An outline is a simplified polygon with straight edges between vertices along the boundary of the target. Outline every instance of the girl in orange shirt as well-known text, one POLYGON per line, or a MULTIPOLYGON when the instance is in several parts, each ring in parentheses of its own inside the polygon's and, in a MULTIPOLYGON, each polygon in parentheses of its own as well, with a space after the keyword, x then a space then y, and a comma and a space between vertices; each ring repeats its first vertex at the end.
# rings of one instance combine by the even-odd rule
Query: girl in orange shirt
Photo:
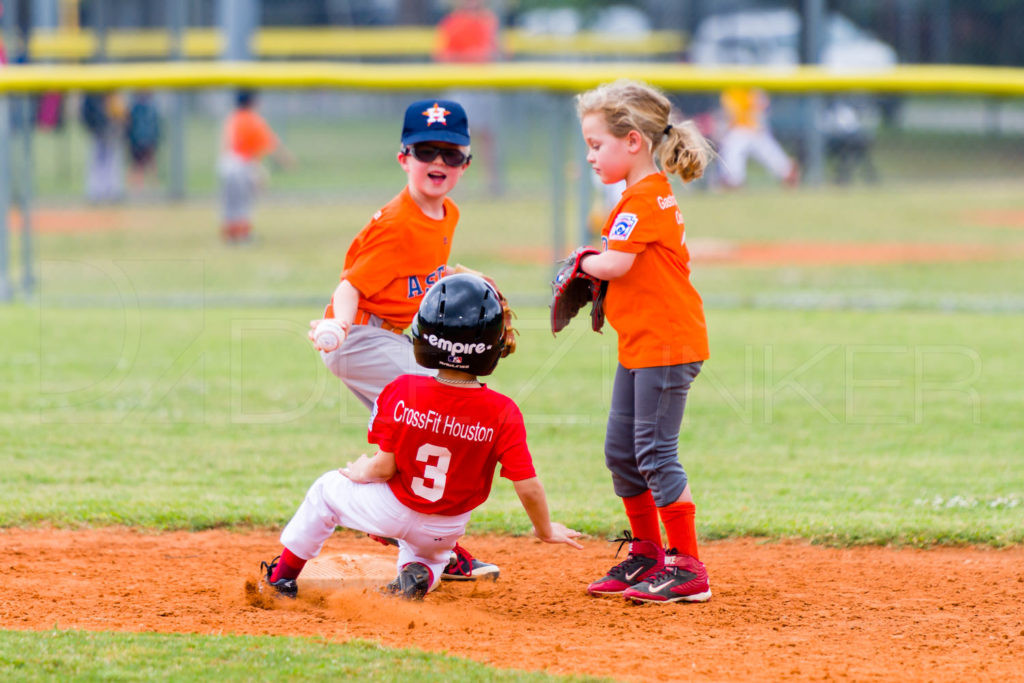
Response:
POLYGON ((605 304, 606 319, 617 330, 619 359, 605 441, 605 456, 616 494, 622 498, 631 527, 618 542, 630 544, 629 556, 587 589, 593 595, 621 595, 635 602, 703 602, 711 597, 706 569, 699 559, 695 523, 695 506, 686 474, 678 459, 678 437, 688 391, 709 352, 701 298, 691 283, 683 219, 665 172, 678 174, 685 183, 700 177, 709 159, 710 147, 691 122, 671 124, 669 99, 652 87, 631 81, 618 81, 578 95, 576 105, 588 151, 587 160, 605 185, 625 180, 626 188, 602 229, 603 253, 587 256, 580 266, 586 272, 609 283, 605 304), (660 524, 664 524, 669 550, 662 545, 660 524))

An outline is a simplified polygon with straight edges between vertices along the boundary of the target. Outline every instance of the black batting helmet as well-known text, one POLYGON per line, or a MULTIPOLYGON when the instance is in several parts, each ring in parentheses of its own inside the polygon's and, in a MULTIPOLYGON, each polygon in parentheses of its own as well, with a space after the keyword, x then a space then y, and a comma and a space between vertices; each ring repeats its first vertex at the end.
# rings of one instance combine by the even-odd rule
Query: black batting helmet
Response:
POLYGON ((414 342, 414 352, 417 363, 426 368, 448 368, 480 376, 490 374, 495 368, 504 348, 504 325, 503 310, 497 292, 481 277, 470 274, 457 274, 442 278, 425 295, 410 329, 414 342))

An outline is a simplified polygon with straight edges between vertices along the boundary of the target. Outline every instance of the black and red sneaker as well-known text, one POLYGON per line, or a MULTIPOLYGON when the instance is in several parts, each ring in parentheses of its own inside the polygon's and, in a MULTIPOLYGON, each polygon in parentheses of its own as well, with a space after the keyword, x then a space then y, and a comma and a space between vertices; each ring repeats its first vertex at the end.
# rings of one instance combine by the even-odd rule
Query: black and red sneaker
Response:
POLYGON ((658 543, 634 538, 629 531, 625 529, 623 536, 612 541, 620 544, 616 553, 616 557, 624 544, 629 543, 629 552, 626 559, 610 569, 604 577, 590 584, 587 590, 592 595, 619 595, 630 587, 643 581, 664 567, 664 552, 658 543))
POLYGON ((497 565, 477 560, 466 550, 461 545, 456 544, 452 551, 449 561, 442 573, 441 579, 451 581, 470 581, 480 579, 497 580, 501 571, 497 565))
POLYGON ((289 598, 296 598, 297 594, 297 583, 295 579, 280 578, 274 582, 271 579, 280 560, 280 556, 277 556, 269 563, 262 561, 260 569, 262 576, 258 588, 262 594, 265 589, 273 595, 289 598))
POLYGON ((408 600, 422 600, 430 590, 432 581, 430 569, 424 564, 417 562, 410 562, 402 567, 399 573, 394 580, 385 586, 384 591, 389 594, 398 596, 408 600))
POLYGON ((705 565, 694 557, 680 554, 674 548, 666 551, 665 564, 662 570, 624 591, 623 596, 628 600, 639 603, 706 602, 712 595, 705 565))

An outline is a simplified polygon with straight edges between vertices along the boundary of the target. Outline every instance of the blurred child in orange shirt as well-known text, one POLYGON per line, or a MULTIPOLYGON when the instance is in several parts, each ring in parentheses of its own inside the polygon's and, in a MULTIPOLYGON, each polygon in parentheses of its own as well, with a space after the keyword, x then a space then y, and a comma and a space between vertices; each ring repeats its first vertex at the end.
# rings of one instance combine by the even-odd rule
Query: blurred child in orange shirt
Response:
POLYGON ((235 109, 226 121, 223 128, 218 169, 221 185, 222 217, 222 238, 229 244, 245 243, 251 241, 251 214, 256 195, 267 184, 267 173, 261 162, 264 157, 269 157, 281 167, 292 167, 295 162, 293 155, 280 141, 268 124, 256 110, 256 92, 249 90, 242 90, 237 93, 235 109))

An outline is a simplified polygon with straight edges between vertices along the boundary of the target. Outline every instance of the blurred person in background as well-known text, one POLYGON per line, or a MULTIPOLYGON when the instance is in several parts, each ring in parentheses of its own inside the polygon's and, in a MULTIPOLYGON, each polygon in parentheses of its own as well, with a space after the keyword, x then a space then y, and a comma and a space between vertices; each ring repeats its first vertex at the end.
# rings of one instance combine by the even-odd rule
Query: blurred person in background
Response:
POLYGON ((120 144, 126 114, 124 102, 120 95, 114 92, 89 92, 83 98, 81 108, 81 118, 91 138, 91 146, 88 162, 86 184, 87 199, 92 202, 118 202, 124 197, 124 167, 120 144))
MULTIPOLYGON (((438 23, 435 60, 439 62, 480 64, 498 61, 502 55, 499 36, 500 22, 496 14, 488 8, 484 0, 457 0, 454 9, 438 23)), ((447 97, 463 104, 470 119, 474 121, 473 132, 474 144, 485 167, 489 193, 494 196, 499 196, 504 192, 499 143, 496 132, 500 129, 501 103, 499 94, 493 91, 473 90, 458 90, 450 92, 447 97)))
POLYGON ((825 110, 822 128, 825 134, 827 158, 834 167, 836 184, 846 184, 852 181, 856 171, 860 170, 865 181, 871 183, 878 182, 878 173, 871 156, 873 137, 871 132, 864 123, 861 112, 856 104, 845 98, 835 98, 825 110))
POLYGON ((161 136, 161 125, 159 113, 154 102, 152 93, 148 91, 138 91, 133 97, 128 113, 125 131, 131 165, 129 179, 131 186, 137 189, 144 187, 148 179, 156 175, 156 152, 161 136))
POLYGON ((293 155, 280 141, 269 125, 257 111, 257 95, 255 91, 243 89, 236 94, 235 107, 223 126, 218 171, 221 184, 222 222, 221 236, 228 245, 250 243, 252 239, 251 215, 256 196, 267 184, 269 175, 262 163, 263 158, 268 157, 282 168, 291 168, 296 163, 293 155))
POLYGON ((800 172, 798 163, 785 152, 770 130, 767 113, 770 105, 769 98, 764 91, 754 88, 729 88, 722 93, 720 100, 726 123, 726 130, 719 143, 720 162, 720 180, 726 188, 738 188, 745 184, 748 158, 752 157, 768 170, 772 175, 790 187, 799 184, 800 172))

